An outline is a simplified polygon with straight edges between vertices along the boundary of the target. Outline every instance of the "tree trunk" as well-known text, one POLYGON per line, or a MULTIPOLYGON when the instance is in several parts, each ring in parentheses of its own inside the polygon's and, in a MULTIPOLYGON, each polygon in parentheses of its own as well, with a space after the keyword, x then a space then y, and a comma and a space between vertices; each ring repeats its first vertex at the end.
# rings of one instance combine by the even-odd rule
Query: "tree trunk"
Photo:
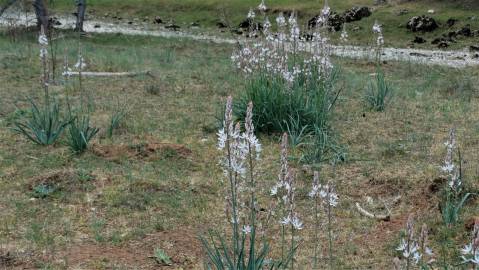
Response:
POLYGON ((85 16, 86 10, 86 0, 76 0, 77 10, 77 18, 76 22, 75 31, 78 31, 83 32, 83 24, 85 16))
POLYGON ((33 4, 35 11, 37 19, 37 23, 40 27, 43 26, 46 32, 49 28, 49 19, 47 7, 45 1, 46 0, 35 0, 33 4))

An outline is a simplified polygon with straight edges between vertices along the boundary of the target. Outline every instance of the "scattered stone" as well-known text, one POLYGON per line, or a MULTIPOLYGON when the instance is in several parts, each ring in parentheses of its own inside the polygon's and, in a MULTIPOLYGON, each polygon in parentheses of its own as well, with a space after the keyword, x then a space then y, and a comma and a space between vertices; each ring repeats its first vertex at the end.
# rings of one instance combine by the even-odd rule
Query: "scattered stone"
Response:
POLYGON ((364 6, 360 7, 354 7, 344 12, 343 17, 345 22, 349 22, 358 21, 362 19, 363 18, 371 16, 371 11, 368 7, 364 6))
POLYGON ((399 16, 405 15, 409 13, 409 10, 407 9, 402 9, 398 11, 397 14, 399 16))
POLYGON ((58 26, 62 25, 62 24, 57 17, 53 17, 49 18, 49 24, 51 25, 58 26))
POLYGON ((413 43, 420 44, 426 43, 427 41, 423 38, 418 36, 417 35, 413 41, 413 43))
POLYGON ((166 29, 170 29, 174 31, 176 31, 180 29, 181 27, 175 24, 171 23, 165 26, 166 29))
MULTIPOLYGON (((328 19, 328 29, 330 30, 339 31, 341 30, 344 23, 344 19, 342 16, 335 12, 331 12, 331 13, 328 19)), ((318 21, 319 15, 316 15, 308 21, 308 28, 311 29, 317 27, 322 27, 322 25, 318 25, 318 21)))
POLYGON ((471 16, 467 18, 469 19, 467 20, 471 20, 474 21, 478 18, 475 16, 471 16))
POLYGON ((239 28, 244 29, 249 29, 251 27, 252 21, 251 19, 247 19, 243 20, 241 23, 240 21, 239 28))
POLYGON ((249 30, 249 29, 261 31, 263 28, 262 24, 258 23, 253 23, 251 19, 246 19, 239 24, 239 28, 245 30, 249 30))
POLYGON ((156 16, 153 21, 155 25, 156 24, 162 24, 163 22, 163 20, 158 16, 156 16))
POLYGON ((421 16, 415 16, 411 18, 407 24, 407 29, 409 29, 414 32, 419 32, 417 31, 426 32, 431 32, 438 28, 439 27, 436 21, 432 17, 428 17, 428 16, 423 15, 421 16))
POLYGON ((473 52, 479 52, 479 45, 471 45, 469 48, 470 51, 473 52))
POLYGON ((105 13, 104 16, 105 18, 110 16, 110 14, 109 13, 105 13))
POLYGON ((96 24, 95 23, 94 28, 100 28, 102 26, 100 24, 96 24))
POLYGON ((440 47, 440 49, 449 47, 449 43, 445 41, 441 41, 437 46, 439 49, 440 47))
POLYGON ((328 22, 328 28, 331 30, 338 31, 342 30, 344 22, 344 18, 340 15, 334 12, 330 14, 328 22))
POLYGON ((223 28, 227 28, 227 27, 226 23, 222 22, 218 22, 217 21, 216 26, 221 29, 223 28))
POLYGON ((386 0, 375 0, 374 5, 382 5, 387 4, 388 1, 386 0))
POLYGON ((431 44, 436 45, 442 42, 447 42, 447 40, 443 37, 439 37, 435 39, 431 42, 431 44))
POLYGON ((127 23, 130 25, 134 24, 133 23, 133 21, 128 21, 127 23))
POLYGON ((457 34, 459 34, 466 37, 471 37, 473 35, 471 30, 470 25, 467 25, 463 27, 459 30, 458 30, 457 34))
POLYGON ((199 27, 200 26, 199 22, 193 22, 189 25, 192 27, 199 27))
POLYGON ((231 32, 238 35, 242 35, 243 33, 244 32, 239 29, 232 29, 231 32))
POLYGON ((446 23, 447 24, 449 28, 455 25, 458 21, 458 20, 453 18, 449 18, 446 23))

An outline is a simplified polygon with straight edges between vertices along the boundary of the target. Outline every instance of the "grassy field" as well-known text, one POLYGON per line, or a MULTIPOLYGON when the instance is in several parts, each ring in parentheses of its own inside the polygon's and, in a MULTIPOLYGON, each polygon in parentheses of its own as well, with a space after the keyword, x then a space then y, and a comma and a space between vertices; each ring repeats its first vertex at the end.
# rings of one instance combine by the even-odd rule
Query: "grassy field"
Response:
MULTIPOLYGON (((227 95, 237 96, 245 83, 229 62, 233 47, 184 40, 110 35, 94 35, 82 40, 84 56, 91 71, 129 71, 150 70, 155 77, 144 76, 129 78, 84 78, 82 92, 73 77, 52 86, 52 92, 63 103, 67 97, 78 106, 80 96, 89 96, 93 124, 102 130, 87 152, 79 156, 72 154, 64 139, 50 147, 38 147, 12 131, 12 122, 24 115, 28 97, 38 97, 43 94, 39 88, 40 67, 35 33, 24 33, 14 43, 5 36, 0 36, 0 179, 2 186, 0 193, 0 247, 2 251, 0 266, 8 269, 162 269, 152 257, 156 248, 162 249, 174 262, 164 269, 199 269, 204 255, 197 237, 213 226, 224 223, 222 197, 223 191, 222 174, 217 165, 219 155, 216 149, 217 118, 227 95), (104 134, 109 118, 119 107, 128 109, 127 118, 111 139, 104 134), (42 193, 37 189, 42 184, 53 187, 50 193, 42 193)), ((322 175, 337 185, 340 202, 336 215, 334 235, 335 264, 337 269, 390 269, 399 235, 409 214, 415 214, 418 223, 426 222, 431 228, 431 239, 438 243, 441 237, 441 221, 435 184, 441 181, 439 169, 445 155, 444 142, 451 127, 455 126, 464 161, 465 178, 472 191, 477 189, 479 148, 478 69, 457 70, 437 67, 424 67, 415 63, 389 63, 383 66, 387 77, 394 87, 394 99, 385 112, 372 112, 365 107, 363 96, 370 74, 375 72, 374 64, 355 60, 333 59, 342 70, 339 84, 344 88, 331 126, 346 150, 346 161, 334 167, 324 164, 322 175), (367 195, 377 202, 389 200, 398 195, 403 197, 392 209, 392 221, 380 222, 361 216, 354 207, 355 202, 364 203, 367 195)), ((311 225, 307 194, 311 183, 311 172, 296 161, 293 152, 292 163, 299 171, 298 203, 306 225, 298 255, 299 269, 308 269, 311 258, 311 225)), ((262 198, 275 181, 279 160, 278 135, 259 137, 264 146, 261 180, 262 198)), ((463 223, 478 214, 479 206, 474 199, 468 205, 452 240, 457 247, 467 242, 463 223)), ((78 43, 77 37, 64 33, 64 38, 58 39, 59 67, 65 50, 71 59, 75 59, 78 43)), ((451 258, 459 259, 451 248, 451 258)))
MULTIPOLYGON (((459 29, 465 25, 469 24, 473 30, 479 30, 479 19, 477 15, 479 7, 475 1, 435 1, 431 0, 415 1, 402 1, 385 5, 373 6, 373 0, 344 0, 339 1, 328 1, 333 10, 340 13, 354 6, 370 6, 373 10, 373 15, 358 22, 347 23, 347 29, 350 33, 350 43, 355 44, 370 44, 375 42, 370 36, 372 26, 376 20, 384 26, 384 31, 386 46, 410 47, 416 35, 423 37, 429 42, 423 44, 413 44, 419 48, 437 48, 430 42, 445 33, 459 29), (435 14, 431 15, 441 24, 440 28, 431 33, 413 33, 406 29, 406 24, 411 17, 417 15, 426 15, 429 9, 435 10, 435 14), (452 17, 459 20, 455 27, 449 28, 445 22, 452 17), (407 14, 397 15, 403 9, 409 10, 407 14)), ((108 13, 110 17, 114 15, 122 17, 126 20, 148 17, 150 21, 156 16, 160 16, 165 22, 174 21, 185 29, 193 22, 199 22, 204 31, 212 31, 217 34, 216 23, 220 21, 226 21, 235 27, 245 18, 249 9, 257 6, 260 1, 252 0, 208 0, 204 1, 194 0, 128 0, 124 1, 104 0, 91 0, 88 5, 92 15, 103 19, 104 14, 108 13)), ((278 0, 265 2, 271 9, 267 16, 274 17, 281 11, 297 11, 301 21, 304 25, 309 19, 318 14, 323 5, 323 1, 313 0, 278 0)), ((479 40, 479 35, 473 38, 459 38, 457 42, 450 45, 451 49, 462 49, 470 45, 477 44, 479 40)), ((51 4, 53 8, 62 12, 75 10, 71 0, 56 0, 51 4)), ((333 40, 339 39, 339 33, 332 35, 333 40)))

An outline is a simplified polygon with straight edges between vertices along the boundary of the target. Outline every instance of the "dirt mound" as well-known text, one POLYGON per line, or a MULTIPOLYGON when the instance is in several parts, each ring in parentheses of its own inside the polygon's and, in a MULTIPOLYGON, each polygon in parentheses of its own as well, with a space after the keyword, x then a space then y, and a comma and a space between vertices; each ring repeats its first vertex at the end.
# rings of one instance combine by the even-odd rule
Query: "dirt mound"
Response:
POLYGON ((92 148, 93 153, 108 160, 117 162, 125 158, 129 159, 132 158, 152 160, 159 158, 178 158, 185 159, 191 156, 192 151, 182 145, 166 143, 142 143, 131 145, 126 145, 122 144, 116 145, 104 145, 94 144, 92 148))
POLYGON ((84 243, 75 245, 64 252, 60 257, 68 258, 69 269, 89 269, 98 262, 102 262, 109 267, 128 267, 128 269, 199 269, 202 262, 202 250, 201 245, 195 233, 190 229, 176 229, 176 230, 160 232, 148 235, 143 239, 136 241, 130 242, 122 246, 117 246, 103 245, 96 243, 84 243), (153 256, 156 248, 163 250, 171 259, 172 265, 168 266, 158 264, 153 256))

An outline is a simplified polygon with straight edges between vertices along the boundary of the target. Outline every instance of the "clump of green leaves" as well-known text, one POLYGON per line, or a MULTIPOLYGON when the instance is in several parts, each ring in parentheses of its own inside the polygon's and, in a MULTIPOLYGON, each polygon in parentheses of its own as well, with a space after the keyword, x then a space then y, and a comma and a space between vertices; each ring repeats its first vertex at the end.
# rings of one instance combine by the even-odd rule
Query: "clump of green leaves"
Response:
POLYGON ((157 248, 155 248, 154 253, 154 258, 158 264, 165 265, 172 265, 172 263, 171 259, 166 253, 163 249, 157 248))
POLYGON ((64 130, 70 122, 70 120, 63 119, 61 115, 60 106, 57 100, 46 97, 44 104, 37 104, 34 100, 30 99, 30 108, 24 119, 14 122, 14 131, 25 136, 26 138, 35 143, 41 145, 51 145, 56 142, 64 130))
POLYGON ((375 79, 370 79, 367 89, 365 99, 370 109, 376 111, 381 112, 385 110, 387 106, 390 102, 392 98, 392 89, 390 85, 386 80, 385 76, 381 69, 378 67, 375 75, 375 79))
POLYGON ((107 128, 107 134, 108 138, 112 138, 113 136, 114 131, 118 129, 120 127, 121 123, 124 119, 126 117, 127 113, 124 109, 116 109, 112 115, 111 115, 108 127, 107 128))
POLYGON ((93 138, 99 131, 99 128, 94 127, 90 126, 90 119, 89 115, 83 115, 81 116, 77 116, 73 118, 69 127, 69 132, 68 143, 70 147, 73 152, 78 154, 84 152, 87 148, 89 143, 93 138))

